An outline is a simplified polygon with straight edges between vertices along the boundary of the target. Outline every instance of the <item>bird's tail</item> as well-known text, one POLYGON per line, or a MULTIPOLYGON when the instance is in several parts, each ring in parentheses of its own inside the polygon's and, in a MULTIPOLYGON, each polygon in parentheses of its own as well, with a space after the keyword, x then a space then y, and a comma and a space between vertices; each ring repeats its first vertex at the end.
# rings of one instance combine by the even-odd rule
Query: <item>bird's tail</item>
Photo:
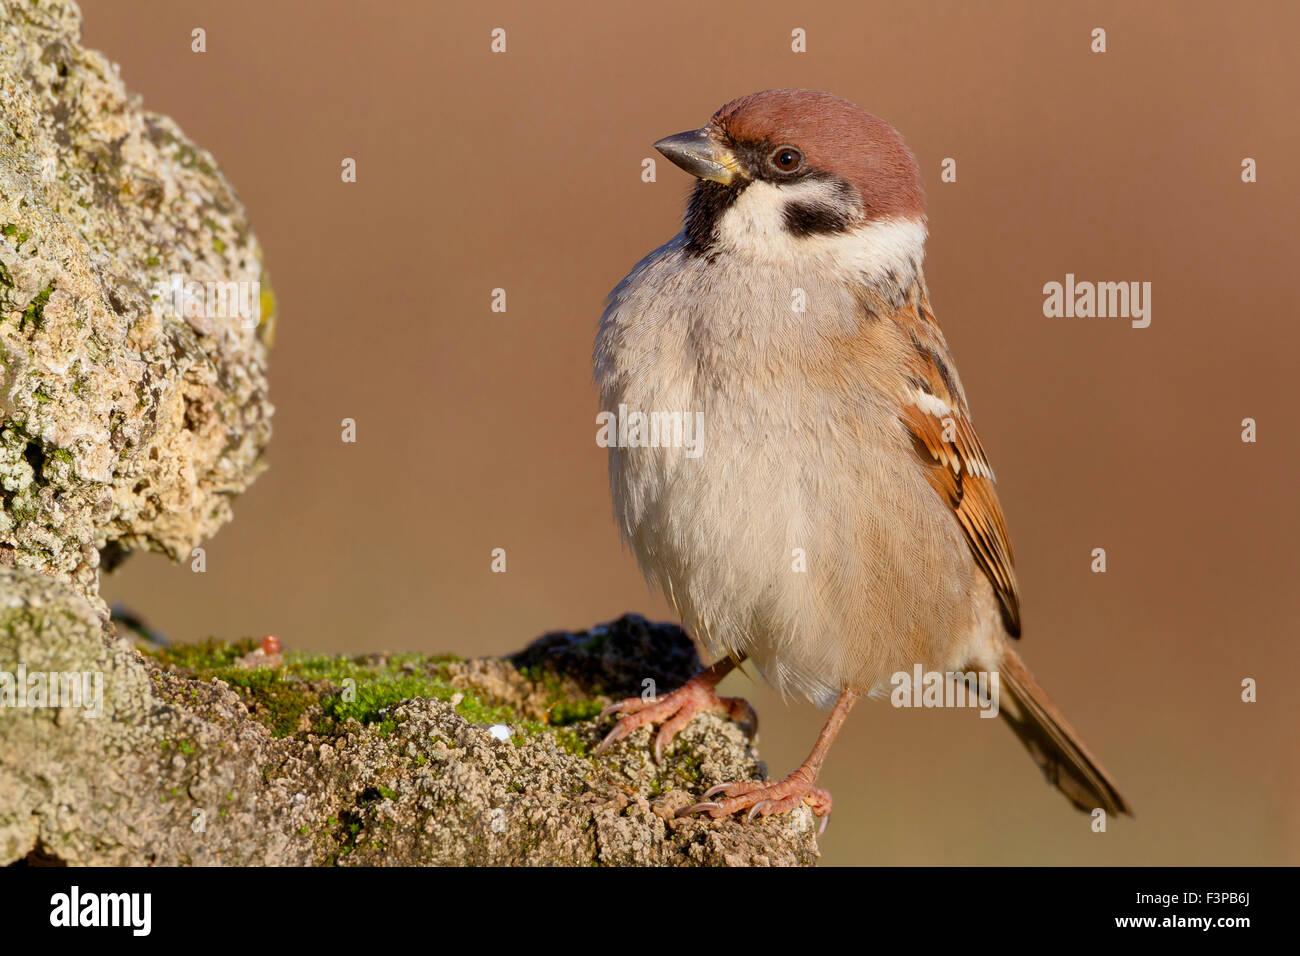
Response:
POLYGON ((1079 809, 1089 813, 1100 806, 1109 814, 1126 814, 1132 817, 1132 811, 1110 778, 1088 751, 1078 735, 1035 680, 1014 650, 1007 648, 999 669, 1002 690, 999 711, 1049 780, 1079 809))

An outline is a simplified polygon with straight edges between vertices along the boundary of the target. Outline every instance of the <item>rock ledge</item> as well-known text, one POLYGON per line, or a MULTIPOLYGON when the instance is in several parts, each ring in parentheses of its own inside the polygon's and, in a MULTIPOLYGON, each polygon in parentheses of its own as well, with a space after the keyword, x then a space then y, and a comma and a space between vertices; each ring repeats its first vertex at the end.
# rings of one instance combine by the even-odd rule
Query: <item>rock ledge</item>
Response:
POLYGON ((0 864, 529 865, 803 865, 816 861, 815 822, 809 810, 753 823, 674 817, 714 783, 765 776, 742 727, 714 716, 696 718, 658 766, 645 729, 596 760, 589 753, 610 724, 594 717, 609 700, 639 693, 647 677, 661 690, 679 685, 699 663, 684 632, 631 615, 584 632, 547 634, 510 659, 460 659, 409 654, 353 658, 264 652, 253 642, 139 650, 73 588, 33 572, 0 568, 0 673, 36 672, 95 672, 102 682, 102 715, 90 716, 86 707, 0 707, 0 864))

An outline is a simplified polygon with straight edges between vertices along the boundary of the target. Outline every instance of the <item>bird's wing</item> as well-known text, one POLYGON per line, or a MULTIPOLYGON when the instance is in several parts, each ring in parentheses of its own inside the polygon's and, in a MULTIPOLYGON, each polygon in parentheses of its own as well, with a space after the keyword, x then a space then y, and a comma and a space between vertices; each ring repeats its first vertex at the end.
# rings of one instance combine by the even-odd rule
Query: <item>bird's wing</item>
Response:
POLYGON ((994 585, 1008 631, 1014 638, 1020 635, 1020 608, 1011 544, 995 486, 995 478, 969 414, 967 404, 942 335, 923 297, 909 308, 901 323, 913 347, 900 404, 900 419, 910 435, 931 484, 950 506, 968 541, 975 558, 994 585))

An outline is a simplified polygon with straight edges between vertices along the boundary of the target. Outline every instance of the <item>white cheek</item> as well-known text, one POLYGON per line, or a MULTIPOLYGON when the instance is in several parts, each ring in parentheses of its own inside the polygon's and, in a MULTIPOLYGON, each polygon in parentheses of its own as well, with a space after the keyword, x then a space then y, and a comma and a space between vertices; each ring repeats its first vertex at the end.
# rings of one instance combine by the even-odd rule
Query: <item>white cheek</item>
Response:
POLYGON ((781 186, 759 180, 746 186, 736 201, 719 220, 717 238, 720 246, 734 251, 751 253, 757 256, 770 255, 788 257, 792 252, 795 238, 787 231, 784 220, 786 205, 793 201, 820 202, 839 205, 842 201, 826 181, 812 181, 781 186))
POLYGON ((807 236, 793 235, 785 225, 785 209, 793 201, 842 205, 843 199, 835 184, 822 180, 780 186, 758 180, 747 186, 718 222, 716 239, 719 251, 771 264, 805 263, 825 268, 850 280, 886 280, 892 274, 900 282, 915 274, 922 260, 927 229, 921 220, 899 218, 875 221, 842 233, 807 236))

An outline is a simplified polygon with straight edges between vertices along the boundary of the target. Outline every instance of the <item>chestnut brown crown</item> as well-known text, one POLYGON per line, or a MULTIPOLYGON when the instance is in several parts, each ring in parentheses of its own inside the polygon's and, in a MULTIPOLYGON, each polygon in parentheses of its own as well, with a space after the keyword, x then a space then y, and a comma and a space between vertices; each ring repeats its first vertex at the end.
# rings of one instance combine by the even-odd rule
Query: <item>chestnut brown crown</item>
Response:
POLYGON ((891 125, 849 101, 826 92, 792 89, 774 89, 751 94, 730 102, 716 112, 709 123, 716 135, 752 164, 763 161, 770 172, 779 176, 782 170, 779 148, 788 145, 802 154, 802 168, 810 174, 831 175, 855 188, 867 219, 905 218, 924 219, 925 198, 916 161, 900 135, 891 125))

